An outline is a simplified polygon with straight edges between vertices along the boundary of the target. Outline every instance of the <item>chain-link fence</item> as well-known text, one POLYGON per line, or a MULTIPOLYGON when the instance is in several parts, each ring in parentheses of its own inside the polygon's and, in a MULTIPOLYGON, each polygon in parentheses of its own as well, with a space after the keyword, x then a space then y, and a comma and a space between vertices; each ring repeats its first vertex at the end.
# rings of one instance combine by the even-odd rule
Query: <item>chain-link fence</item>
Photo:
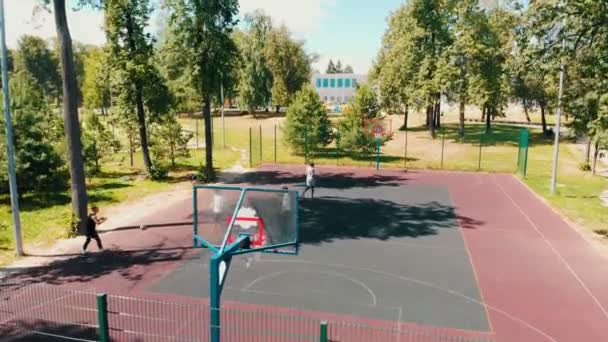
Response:
MULTIPOLYGON (((208 303, 201 299, 181 299, 173 301, 128 296, 99 294, 56 286, 40 285, 21 286, 3 284, 0 288, 0 336, 10 341, 116 341, 181 341, 210 341, 210 309, 208 303)), ((380 322, 372 324, 354 319, 347 321, 340 320, 322 321, 322 314, 282 308, 243 306, 233 303, 220 310, 221 324, 220 329, 222 342, 317 342, 339 341, 360 342, 377 341, 446 342, 450 341, 471 342, 490 342, 494 340, 491 333, 462 331, 460 330, 424 327, 397 322, 380 322)))

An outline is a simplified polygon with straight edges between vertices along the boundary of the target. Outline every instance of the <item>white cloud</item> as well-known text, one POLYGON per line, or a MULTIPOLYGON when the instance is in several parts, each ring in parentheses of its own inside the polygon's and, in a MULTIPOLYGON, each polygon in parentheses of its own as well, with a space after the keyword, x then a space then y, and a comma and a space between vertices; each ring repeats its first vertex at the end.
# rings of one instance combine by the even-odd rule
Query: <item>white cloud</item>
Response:
MULTIPOLYGON (((7 45, 12 48, 16 47, 18 41, 24 35, 32 35, 39 36, 46 39, 56 37, 54 14, 37 6, 42 2, 39 0, 6 0, 5 5, 6 33, 7 45)), ((78 41, 83 43, 99 45, 105 43, 105 35, 103 31, 103 16, 102 12, 96 12, 89 10, 84 10, 74 11, 68 4, 67 9, 68 23, 73 41, 78 41)))
POLYGON ((335 0, 302 0, 298 1, 278 0, 240 0, 240 13, 245 14, 253 11, 257 9, 262 9, 266 14, 270 15, 276 24, 284 24, 293 32, 298 35, 305 35, 319 30, 321 26, 321 22, 335 5, 335 0))

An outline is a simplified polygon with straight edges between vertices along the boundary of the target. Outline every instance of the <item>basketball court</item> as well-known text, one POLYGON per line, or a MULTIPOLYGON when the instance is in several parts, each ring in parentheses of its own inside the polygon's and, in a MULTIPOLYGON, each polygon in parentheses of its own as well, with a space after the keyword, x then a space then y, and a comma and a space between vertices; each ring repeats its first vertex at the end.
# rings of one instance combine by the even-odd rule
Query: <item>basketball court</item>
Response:
MULTIPOLYGON (((499 174, 419 171, 378 171, 368 168, 319 167, 315 198, 299 198, 297 212, 299 247, 282 246, 279 254, 254 253, 235 256, 223 284, 222 308, 255 308, 269 314, 297 310, 297 316, 417 330, 429 329, 468 341, 530 342, 561 341, 603 341, 608 334, 608 261, 602 253, 512 175, 499 174)), ((192 249, 193 229, 192 220, 198 221, 201 236, 217 230, 215 245, 220 243, 230 221, 214 200, 211 192, 194 204, 187 199, 150 215, 146 222, 159 226, 145 230, 120 230, 102 235, 105 244, 117 246, 118 250, 101 255, 92 264, 75 257, 39 270, 30 270, 23 277, 59 284, 170 299, 205 301, 210 295, 209 282, 211 249, 192 249), (219 218, 210 222, 224 222, 211 227, 206 219, 215 213, 219 218)), ((239 211, 235 222, 242 230, 226 242, 227 246, 244 233, 250 234, 251 248, 265 248, 255 231, 260 221, 238 223, 240 215, 262 218, 266 231, 274 236, 272 244, 293 241, 292 214, 284 216, 282 196, 294 190, 303 191, 304 166, 269 166, 247 174, 228 186, 270 189, 280 195, 263 207, 243 198, 243 208, 256 209, 256 214, 239 211)), ((358 341, 362 338, 341 336, 338 341, 358 341)))

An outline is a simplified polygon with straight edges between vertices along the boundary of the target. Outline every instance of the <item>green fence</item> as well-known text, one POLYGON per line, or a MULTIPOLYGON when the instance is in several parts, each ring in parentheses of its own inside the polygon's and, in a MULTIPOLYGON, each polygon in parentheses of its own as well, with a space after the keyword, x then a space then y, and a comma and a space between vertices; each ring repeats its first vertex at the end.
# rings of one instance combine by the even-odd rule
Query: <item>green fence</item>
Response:
POLYGON ((518 154, 517 168, 517 172, 520 176, 525 178, 527 173, 528 158, 529 138, 529 129, 522 129, 520 132, 520 136, 518 154))
MULTIPOLYGON (((207 302, 201 299, 176 297, 174 301, 95 293, 56 286, 3 284, 0 288, 0 336, 8 340, 98 341, 104 342, 135 341, 157 342, 176 341, 209 341, 209 307, 207 302)), ((222 308, 220 313, 222 325, 220 329, 222 342, 321 342, 338 341, 361 342, 377 341, 390 342, 404 341, 417 342, 489 342, 494 341, 490 333, 464 331, 426 327, 398 322, 383 321, 373 325, 353 318, 346 320, 323 320, 322 313, 306 312, 294 309, 234 304, 222 308)))
MULTIPOLYGON (((522 138, 519 127, 502 125, 494 125, 487 133, 484 125, 467 124, 462 137, 459 133, 457 124, 449 124, 437 129, 434 138, 426 127, 419 127, 395 131, 380 147, 380 168, 402 168, 505 172, 522 172, 527 160, 527 146, 523 148, 520 142, 522 138)), ((305 130, 302 137, 292 146, 283 139, 281 128, 276 125, 253 126, 248 129, 251 142, 249 146, 250 166, 254 167, 262 163, 304 164, 313 161, 318 164, 349 166, 362 166, 369 167, 376 166, 376 149, 372 146, 365 150, 353 150, 348 148, 341 137, 341 132, 334 128, 331 142, 327 145, 316 143, 312 132, 305 130)))

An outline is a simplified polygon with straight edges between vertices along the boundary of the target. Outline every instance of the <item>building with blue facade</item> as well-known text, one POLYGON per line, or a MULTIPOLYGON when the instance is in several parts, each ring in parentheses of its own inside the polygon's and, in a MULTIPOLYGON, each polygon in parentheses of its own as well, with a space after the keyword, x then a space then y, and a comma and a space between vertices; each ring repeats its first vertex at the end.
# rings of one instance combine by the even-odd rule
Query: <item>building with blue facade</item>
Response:
POLYGON ((313 86, 319 94, 323 102, 330 104, 339 104, 348 103, 353 97, 358 84, 361 84, 367 82, 369 76, 361 74, 328 74, 314 73, 311 80, 313 86))

